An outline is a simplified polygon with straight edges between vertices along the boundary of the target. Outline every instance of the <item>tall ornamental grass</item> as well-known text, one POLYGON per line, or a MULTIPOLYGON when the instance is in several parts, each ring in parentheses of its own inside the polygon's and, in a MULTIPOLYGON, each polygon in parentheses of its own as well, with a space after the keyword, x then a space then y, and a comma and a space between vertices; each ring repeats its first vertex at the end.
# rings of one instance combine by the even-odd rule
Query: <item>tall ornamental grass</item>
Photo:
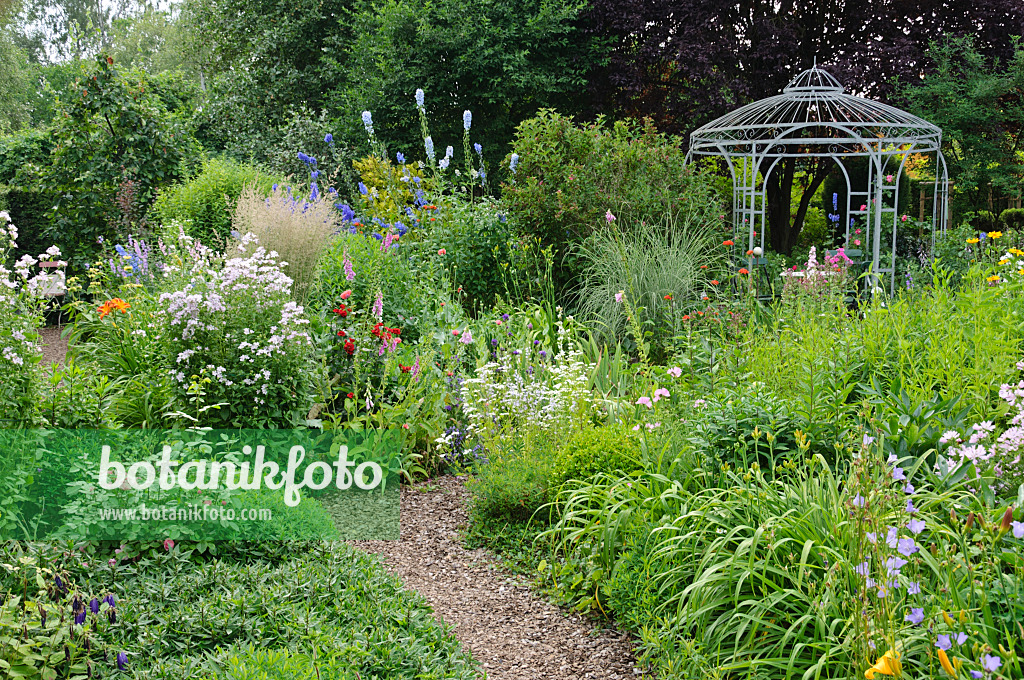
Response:
POLYGON ((267 198, 253 186, 246 188, 239 197, 233 220, 234 230, 238 235, 252 233, 267 252, 275 252, 279 258, 279 265, 292 281, 291 293, 296 302, 304 304, 315 275, 319 259, 327 249, 333 237, 340 232, 342 220, 328 196, 313 194, 306 198, 295 195, 290 187, 275 186, 267 198))

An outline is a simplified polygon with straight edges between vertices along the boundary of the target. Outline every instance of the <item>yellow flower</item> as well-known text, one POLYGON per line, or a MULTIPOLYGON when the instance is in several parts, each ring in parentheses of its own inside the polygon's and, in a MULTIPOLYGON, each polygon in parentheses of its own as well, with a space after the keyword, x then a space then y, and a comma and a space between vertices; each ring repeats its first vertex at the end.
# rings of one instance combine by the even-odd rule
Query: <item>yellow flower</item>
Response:
POLYGON ((1017 273, 1020 275, 1024 275, 1024 269, 1019 269, 1017 273))
POLYGON ((992 239, 997 239, 1001 237, 1002 236, 1002 232, 998 231, 987 232, 987 236, 992 239))
POLYGON ((998 261, 999 266, 1000 265, 1004 265, 1008 263, 1010 261, 1005 258, 998 261))
POLYGON ((938 649, 938 658, 943 669, 952 677, 957 677, 957 670, 962 666, 962 662, 954 656, 951 660, 943 649, 938 649))
POLYGON ((1011 254, 1019 256, 1024 255, 1024 251, 1021 250, 1016 248, 1011 248, 1007 250, 1011 254))
POLYGON ((979 238, 969 238, 965 241, 969 244, 975 244, 979 242, 979 238))
POLYGON ((998 282, 1001 278, 997 275, 992 275, 985 279, 989 282, 998 282))
POLYGON ((901 675, 901 665, 899 659, 899 654, 893 650, 889 650, 880 658, 876 662, 873 667, 865 671, 865 679, 870 680, 874 678, 876 673, 897 677, 901 675))

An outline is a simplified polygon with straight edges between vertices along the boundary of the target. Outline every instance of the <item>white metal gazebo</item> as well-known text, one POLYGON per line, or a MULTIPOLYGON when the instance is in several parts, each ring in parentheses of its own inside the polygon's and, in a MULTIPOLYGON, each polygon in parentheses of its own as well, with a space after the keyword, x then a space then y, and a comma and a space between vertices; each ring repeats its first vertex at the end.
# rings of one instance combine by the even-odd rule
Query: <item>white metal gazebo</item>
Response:
POLYGON ((934 154, 935 179, 932 206, 932 240, 947 228, 948 172, 941 150, 942 130, 928 121, 888 105, 846 93, 842 85, 830 74, 815 65, 796 76, 780 94, 746 105, 701 127, 690 135, 689 156, 718 156, 724 158, 731 173, 733 185, 733 227, 737 246, 747 243, 745 250, 765 247, 767 224, 765 181, 783 158, 825 157, 835 162, 845 178, 847 188, 845 206, 839 205, 845 227, 845 246, 852 250, 851 229, 861 229, 856 238, 864 244, 865 262, 871 265, 866 283, 871 291, 888 278, 890 293, 894 285, 900 179, 911 156, 934 154), (855 191, 851 181, 850 159, 867 158, 867 190, 855 191))

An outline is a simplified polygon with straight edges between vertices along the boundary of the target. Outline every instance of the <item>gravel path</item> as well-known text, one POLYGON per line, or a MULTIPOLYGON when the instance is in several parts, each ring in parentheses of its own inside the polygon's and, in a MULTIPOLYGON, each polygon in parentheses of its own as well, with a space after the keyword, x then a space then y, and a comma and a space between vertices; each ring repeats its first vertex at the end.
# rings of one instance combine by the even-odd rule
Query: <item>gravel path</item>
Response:
POLYGON ((48 366, 53 363, 63 364, 68 347, 67 339, 62 339, 61 334, 63 327, 51 327, 39 328, 40 343, 43 353, 42 366, 48 366))
POLYGON ((403 487, 401 505, 401 542, 367 541, 353 542, 356 547, 384 556, 387 568, 428 600, 439 618, 452 626, 458 639, 480 661, 489 680, 592 679, 610 680, 635 677, 640 671, 634 669, 629 638, 619 632, 600 628, 577 615, 567 613, 534 595, 524 579, 505 573, 485 550, 466 550, 461 543, 458 530, 467 520, 464 504, 468 495, 459 477, 443 477, 409 488, 403 487))

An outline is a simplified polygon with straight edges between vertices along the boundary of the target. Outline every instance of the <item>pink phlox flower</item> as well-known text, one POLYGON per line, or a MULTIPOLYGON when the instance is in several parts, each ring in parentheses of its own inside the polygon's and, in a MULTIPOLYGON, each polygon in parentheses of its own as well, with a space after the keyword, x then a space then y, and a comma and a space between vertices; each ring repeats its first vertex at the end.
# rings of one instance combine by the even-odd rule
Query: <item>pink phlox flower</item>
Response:
POLYGON ((664 388, 659 388, 654 391, 654 400, 655 402, 659 401, 661 397, 669 398, 671 396, 668 390, 664 388))
POLYGON ((642 396, 634 403, 637 405, 643 405, 650 409, 654 407, 653 406, 650 398, 646 396, 642 396))
POLYGON ((682 369, 679 367, 668 368, 667 373, 675 378, 679 378, 682 373, 682 369))

